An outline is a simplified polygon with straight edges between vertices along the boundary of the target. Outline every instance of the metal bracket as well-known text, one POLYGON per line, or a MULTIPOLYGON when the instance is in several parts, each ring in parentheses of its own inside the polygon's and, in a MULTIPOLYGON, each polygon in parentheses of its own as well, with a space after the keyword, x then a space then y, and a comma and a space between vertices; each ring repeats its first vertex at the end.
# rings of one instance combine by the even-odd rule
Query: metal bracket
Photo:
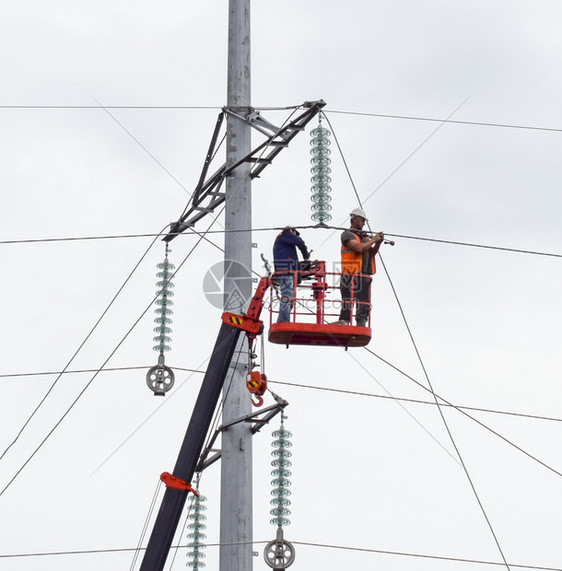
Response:
POLYGON ((283 412, 285 408, 289 403, 274 393, 271 393, 276 401, 276 404, 265 408, 261 410, 236 419, 218 427, 215 431, 209 443, 202 452, 194 472, 201 472, 221 458, 222 450, 213 447, 219 434, 231 427, 242 422, 252 423, 251 434, 256 434, 278 414, 283 412), (209 457, 212 452, 213 454, 209 457))
POLYGON ((239 119, 265 135, 268 136, 279 133, 280 129, 272 124, 261 116, 259 111, 253 110, 246 116, 240 115, 232 111, 232 108, 225 107, 224 112, 239 119))
POLYGON ((264 119, 257 111, 253 110, 246 116, 239 115, 231 109, 226 108, 219 114, 199 181, 186 208, 178 220, 171 225, 169 233, 162 239, 166 242, 170 242, 178 235, 215 210, 225 202, 225 193, 220 190, 223 181, 235 171, 242 163, 251 163, 250 175, 251 179, 259 177, 261 173, 298 133, 304 130, 305 126, 317 115, 326 104, 323 100, 311 102, 305 102, 301 107, 305 110, 296 118, 279 129, 264 119), (225 114, 230 114, 247 122, 254 128, 266 136, 266 140, 257 146, 247 155, 228 167, 225 162, 213 175, 207 177, 209 168, 216 151, 216 145, 225 114))

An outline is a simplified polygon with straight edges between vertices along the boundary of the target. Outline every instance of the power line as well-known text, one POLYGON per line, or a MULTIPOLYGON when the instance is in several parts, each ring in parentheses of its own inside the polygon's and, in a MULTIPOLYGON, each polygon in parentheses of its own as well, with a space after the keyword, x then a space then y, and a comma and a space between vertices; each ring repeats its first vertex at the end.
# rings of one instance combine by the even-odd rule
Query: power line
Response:
MULTIPOLYGON (((268 383, 319 391, 329 392, 389 400, 394 400, 408 403, 432 406, 436 406, 435 401, 427 401, 420 399, 415 399, 404 397, 400 397, 343 389, 274 380, 269 378, 268 383)), ((562 422, 562 418, 494 409, 461 405, 456 405, 445 401, 440 404, 447 407, 471 411, 502 415, 539 420, 557 422, 562 422)), ((114 372, 134 370, 147 370, 151 365, 144 365, 142 366, 114 367, 95 369, 85 369, 67 370, 62 374, 76 374, 114 372)), ((57 375, 61 374, 61 371, 47 371, 43 372, 9 373, 0 374, 0 378, 12 378, 57 375)), ((205 374, 205 370, 174 366, 173 369, 177 371, 205 374)), ((407 376, 405 373, 394 367, 399 372, 407 376)), ((372 354, 380 359, 379 355, 372 354)))
MULTIPOLYGON (((442 401, 441 406, 446 405, 456 409, 461 413, 508 444, 513 447, 544 467, 551 471, 558 476, 562 477, 562 473, 531 454, 498 432, 494 430, 473 416, 467 413, 463 408, 453 404, 448 401, 443 397, 435 393, 438 398, 442 401)), ((412 381, 418 386, 428 392, 432 392, 428 388, 414 378, 398 368, 391 363, 375 353, 367 347, 364 347, 365 350, 398 372, 402 374, 407 378, 412 381)))
MULTIPOLYGON (((80 392, 60 418, 14 475, 0 492, 0 496, 2 496, 45 443, 63 421, 99 374, 101 370, 110 360, 150 308, 158 296, 157 294, 151 301, 138 318, 125 334, 104 362, 80 392)), ((33 412, 24 425, 17 437, 8 447, 4 453, 12 446, 38 409, 45 400, 59 378, 57 378, 45 396, 33 412)), ((172 276, 175 276, 190 256, 201 242, 205 236, 203 234, 193 247, 186 255, 172 276)), ((72 361, 91 333, 90 333, 70 361, 72 361)), ((216 219, 211 222, 210 227, 215 223, 216 219)))
POLYGON ((146 152, 159 167, 178 185, 191 197, 191 194, 175 176, 157 159, 155 155, 148 150, 146 146, 141 143, 139 139, 132 134, 107 108, 94 98, 100 109, 101 109, 128 135, 140 148, 146 152))
MULTIPOLYGON (((562 258, 562 254, 557 253, 513 248, 498 246, 443 239, 397 234, 389 232, 385 232, 385 236, 399 238, 446 244, 508 252, 562 258)), ((23 244, 76 241, 85 241, 119 239, 131 239, 151 237, 157 237, 162 234, 146 233, 135 234, 87 236, 9 240, 0 240, 0 245, 12 245, 23 244)), ((337 230, 343 230, 348 229, 338 226, 331 226, 327 225, 322 227, 311 225, 296 225, 296 229, 324 230, 328 229, 337 230)), ((248 232, 247 228, 238 230, 215 230, 205 231, 204 234, 224 234, 229 233, 248 232)), ((252 232, 263 232, 278 231, 284 228, 275 226, 273 227, 250 228, 252 232)), ((176 235, 190 235, 201 236, 201 233, 194 230, 187 230, 176 235)))
POLYGON ((381 255, 379 256, 384 270, 390 285, 393 292, 409 336, 421 367, 436 404, 443 423, 470 485, 474 495, 490 531, 505 566, 509 570, 510 568, 492 523, 482 502, 466 464, 449 426, 434 390, 428 373, 419 351, 412 332, 407 320, 405 313, 387 269, 381 255))
MULTIPOLYGON (((365 548, 359 548, 344 546, 306 542, 295 541, 291 541, 291 543, 298 545, 336 549, 373 553, 402 556, 420 558, 441 560, 488 565, 504 566, 504 562, 498 562, 460 558, 421 554, 365 548)), ((546 567, 529 565, 515 564, 510 564, 511 567, 525 569, 531 569, 545 571, 560 571, 560 568, 546 567)))
MULTIPOLYGON (((94 369, 82 369, 58 371, 33 372, 0 374, 0 378, 24 377, 41 376, 50 375, 69 374, 92 373, 97 372, 101 373, 106 372, 112 372, 132 370, 147 370, 152 365, 147 365, 143 366, 113 367, 94 369)), ((198 373, 204 373, 204 371, 193 369, 177 367, 174 367, 175 370, 198 373)))
MULTIPOLYGON (((100 110, 100 105, 0 105, 0 109, 11 110, 100 110)), ((219 106, 141 106, 125 105, 121 106, 117 105, 104 105, 103 108, 114 110, 201 110, 219 110, 223 108, 219 106)))
MULTIPOLYGON (((291 544, 328 549, 333 549, 387 555, 447 561, 463 563, 470 563, 480 565, 487 565, 504 566, 502 562, 455 557, 426 554, 370 548, 364 548, 312 542, 296 541, 292 540, 291 544)), ((83 555, 117 553, 125 553, 139 551, 143 551, 147 548, 139 547, 141 548, 118 548, 62 551, 50 552, 16 553, 18 554, 0 554, 0 559, 38 557, 64 556, 71 555, 83 555)), ((562 571, 562 568, 523 564, 510 564, 514 568, 541 571, 562 571)), ((208 543, 202 544, 206 547, 218 547, 228 545, 246 545, 249 543, 253 545, 260 545, 270 543, 266 540, 255 540, 251 542, 221 543, 208 543)), ((188 549, 192 547, 190 544, 185 545, 179 544, 170 547, 170 549, 188 549)))
POLYGON ((452 111, 446 119, 439 121, 440 124, 404 159, 363 201, 366 202, 377 192, 418 152, 445 124, 447 124, 460 108, 464 106, 471 96, 469 96, 459 105, 452 111))
MULTIPOLYGON (((36 406, 11 442, 4 450, 0 456, 0 461, 6 454, 10 449, 18 440, 35 415, 49 396, 66 370, 74 360, 100 324, 114 303, 147 255, 158 238, 155 237, 136 263, 131 271, 108 304, 86 336, 75 351, 61 372, 53 382, 43 397, 36 406)), ((92 379, 97 375, 97 372, 92 379)), ((0 494, 1 496, 3 491, 0 494)))
MULTIPOLYGON (((431 117, 367 112, 350 111, 331 109, 325 109, 324 112, 344 115, 369 117, 426 122, 443 122, 444 119, 431 117)), ((462 120, 449 120, 446 122, 461 125, 504 128, 551 132, 562 132, 562 128, 545 127, 528 125, 462 120)), ((170 110, 174 111, 193 110, 219 110, 224 108, 220 106, 196 106, 136 105, 105 105, 104 109, 119 110, 170 110)), ((99 110, 100 106, 94 105, 0 105, 0 110, 99 110)), ((300 106, 289 106, 287 107, 252 107, 257 110, 267 111, 288 110, 297 108, 300 106)))
POLYGON ((426 241, 430 242, 464 246, 478 248, 487 249, 517 253, 546 256, 562 258, 562 254, 544 252, 504 247, 494 246, 472 243, 439 239, 405 235, 385 233, 385 235, 398 238, 426 241))
POLYGON ((337 110, 326 110, 326 112, 348 115, 364 116, 393 119, 443 123, 444 122, 451 124, 492 127, 527 130, 553 132, 562 132, 561 128, 544 127, 524 125, 501 123, 484 122, 460 120, 447 120, 435 118, 416 116, 371 113, 367 112, 356 112, 337 110))
MULTIPOLYGON (((351 390, 317 386, 273 380, 268 377, 268 383, 327 392, 332 392, 340 394, 348 394, 354 396, 360 396, 405 402, 415 404, 419 404, 431 406, 437 406, 434 401, 425 401, 420 399, 416 399, 356 391, 351 390)), ((562 422, 562 418, 549 417, 537 415, 492 409, 459 405, 454 405, 445 401, 440 405, 452 408, 480 412, 541 420, 558 422, 562 422)))
MULTIPOLYGON (((144 105, 104 105, 104 109, 121 110, 195 110, 220 110, 225 108, 222 106, 184 106, 144 105)), ((0 105, 0 109, 11 110, 100 110, 100 105, 0 105)), ((263 111, 278 111, 298 109, 303 105, 294 105, 296 106, 270 107, 253 107, 253 109, 263 111)))

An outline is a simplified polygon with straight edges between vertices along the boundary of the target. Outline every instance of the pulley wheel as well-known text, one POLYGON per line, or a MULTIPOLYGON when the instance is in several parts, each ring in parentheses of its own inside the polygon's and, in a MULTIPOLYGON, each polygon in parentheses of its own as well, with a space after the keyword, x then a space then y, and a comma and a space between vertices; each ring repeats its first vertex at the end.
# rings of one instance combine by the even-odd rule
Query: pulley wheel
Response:
POLYGON ((175 378, 174 374, 171 368, 170 368, 165 365, 160 364, 150 368, 146 375, 146 381, 149 388, 153 391, 155 395, 163 395, 172 388, 175 378))
POLYGON ((264 559, 268 566, 275 570, 282 570, 290 566, 294 562, 295 556, 295 550, 291 543, 285 540, 280 541, 276 540, 277 541, 272 541, 267 544, 264 551, 264 559))

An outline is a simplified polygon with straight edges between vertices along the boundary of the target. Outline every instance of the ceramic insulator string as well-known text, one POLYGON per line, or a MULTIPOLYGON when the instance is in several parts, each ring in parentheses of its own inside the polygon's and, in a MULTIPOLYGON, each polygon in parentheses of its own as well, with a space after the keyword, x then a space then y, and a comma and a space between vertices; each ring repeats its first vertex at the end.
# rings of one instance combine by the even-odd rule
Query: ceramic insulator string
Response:
POLYGON ((270 521, 271 524, 279 527, 290 524, 288 517, 291 513, 289 507, 291 503, 289 496, 292 494, 288 488, 291 486, 290 476, 292 475, 289 469, 292 465, 289 459, 292 455, 288 449, 292 446, 290 439, 292 434, 281 425, 280 429, 273 432, 272 436, 274 437, 272 444, 273 449, 272 454, 274 458, 271 463, 274 468, 271 473, 274 478, 271 482, 273 488, 270 494, 275 497, 269 502, 275 507, 269 511, 273 517, 270 521))
POLYGON ((169 299, 175 295, 171 290, 174 286, 171 280, 175 266, 169 262, 167 253, 164 261, 156 266, 160 270, 157 274, 158 281, 156 285, 158 286, 157 297, 154 303, 158 306, 155 311, 157 317, 153 320, 157 325, 153 331, 158 334, 153 339, 156 344, 153 349, 161 354, 171 350, 168 344, 172 341, 168 335, 173 330, 168 326, 172 323, 172 319, 168 317, 174 313, 169 307, 174 303, 169 299))
POLYGON ((331 199, 330 195, 331 189, 330 167, 331 161, 330 156, 331 152, 329 147, 331 143, 329 139, 330 131, 322 126, 320 122, 317 128, 311 131, 311 169, 312 179, 311 196, 312 204, 311 209, 313 212, 311 216, 312 220, 320 223, 324 223, 331 220, 331 199))
POLYGON ((196 571, 205 567, 205 563, 200 560, 205 558, 205 554, 201 551, 206 547, 201 543, 207 537, 204 531, 207 526, 203 523, 207 517, 202 513, 207 508, 202 504, 206 500, 205 496, 200 495, 198 496, 193 496, 188 518, 190 522, 187 527, 190 531, 187 535, 188 543, 190 548, 187 554, 188 560, 187 566, 196 571))

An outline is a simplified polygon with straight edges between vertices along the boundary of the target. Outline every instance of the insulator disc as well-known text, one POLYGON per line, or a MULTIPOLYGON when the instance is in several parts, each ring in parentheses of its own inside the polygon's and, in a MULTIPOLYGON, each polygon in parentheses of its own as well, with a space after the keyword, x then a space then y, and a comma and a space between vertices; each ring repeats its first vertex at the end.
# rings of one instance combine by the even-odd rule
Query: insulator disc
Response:
POLYGON ((312 177, 311 177, 310 181, 314 184, 328 184, 331 182, 331 178, 322 172, 321 174, 317 174, 312 177))
MULTIPOLYGON (((292 464, 288 459, 284 458, 278 458, 280 459, 276 459, 271 462, 271 465, 275 467, 290 467, 293 465, 292 464)), ((288 455, 291 456, 293 455, 288 455)))
POLYGON ((323 147, 316 147, 310 150, 310 154, 314 157, 320 157, 322 158, 327 157, 332 154, 331 153, 330 149, 323 147))
POLYGON ((311 163, 316 166, 328 166, 331 162, 330 158, 324 157, 314 157, 311 159, 311 163))
POLYGON ((173 332, 172 331, 172 329, 168 327, 164 326, 154 327, 153 332, 164 334, 173 332))
POLYGON ((277 497, 270 500, 270 504, 276 506, 287 506, 291 505, 291 501, 284 497, 277 497))
POLYGON ((173 314, 173 310, 171 310, 165 307, 160 307, 155 309, 155 313, 157 314, 166 315, 171 315, 173 314))
POLYGON ((331 170, 332 169, 327 166, 320 166, 316 165, 311 167, 311 174, 315 175, 316 174, 323 174, 327 175, 331 174, 331 170))
POLYGON ((311 188, 312 193, 311 197, 313 201, 318 202, 331 202, 331 198, 326 192, 326 185, 322 184, 314 184, 311 188))
POLYGON ((159 296, 163 298, 168 298, 175 297, 175 296, 174 292, 170 291, 167 289, 162 289, 155 292, 155 295, 159 296))

